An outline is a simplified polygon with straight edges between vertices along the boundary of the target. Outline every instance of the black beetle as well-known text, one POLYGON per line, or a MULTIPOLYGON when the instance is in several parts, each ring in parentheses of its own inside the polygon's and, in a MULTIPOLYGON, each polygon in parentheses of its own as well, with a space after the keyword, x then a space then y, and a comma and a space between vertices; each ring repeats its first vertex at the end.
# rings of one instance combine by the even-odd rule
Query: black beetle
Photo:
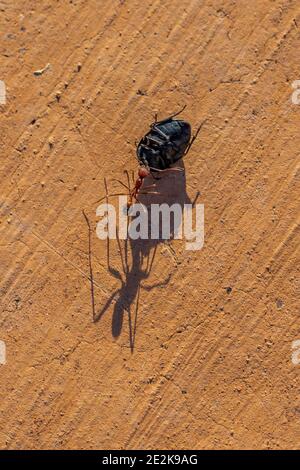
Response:
MULTIPOLYGON (((140 166, 138 170, 138 176, 132 189, 128 171, 124 170, 127 176, 127 185, 121 181, 117 180, 121 185, 127 189, 129 198, 128 207, 130 207, 135 201, 139 201, 138 194, 157 194, 157 192, 149 191, 152 187, 144 188, 143 183, 145 178, 151 175, 155 179, 160 179, 154 176, 157 172, 164 172, 169 170, 178 171, 183 170, 180 168, 171 168, 172 165, 187 154, 191 147, 205 121, 201 123, 194 136, 191 139, 191 127, 189 123, 183 120, 173 119, 183 111, 186 105, 180 111, 161 121, 157 121, 157 116, 155 116, 155 122, 150 125, 150 130, 141 140, 137 146, 137 156, 140 166)), ((108 194, 106 186, 106 196, 100 199, 98 202, 106 197, 122 195, 124 193, 108 194)))
POLYGON ((157 122, 156 117, 154 122, 150 127, 150 131, 142 138, 137 147, 137 157, 141 166, 153 171, 159 171, 168 169, 173 164, 186 155, 197 136, 203 123, 201 125, 191 140, 191 127, 189 123, 183 120, 173 119, 184 110, 186 105, 180 111, 163 120, 157 122))

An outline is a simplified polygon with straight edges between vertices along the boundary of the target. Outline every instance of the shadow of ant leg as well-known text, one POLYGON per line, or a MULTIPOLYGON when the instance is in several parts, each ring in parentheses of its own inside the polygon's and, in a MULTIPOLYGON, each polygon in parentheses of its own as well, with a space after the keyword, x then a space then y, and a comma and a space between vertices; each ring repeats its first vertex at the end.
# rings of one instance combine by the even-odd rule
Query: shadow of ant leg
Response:
POLYGON ((107 267, 110 274, 114 276, 114 277, 122 282, 123 285, 123 280, 121 275, 119 271, 114 268, 110 265, 110 256, 109 241, 109 237, 108 239, 107 248, 108 246, 107 253, 107 267))
POLYGON ((122 249, 120 241, 119 236, 118 228, 116 226, 116 231, 117 241, 120 253, 121 260, 122 266, 123 271, 126 276, 127 272, 128 274, 127 267, 124 261, 122 249))
POLYGON ((128 314, 128 322, 129 336, 129 340, 130 350, 132 354, 133 352, 134 347, 133 338, 132 323, 131 312, 130 305, 127 312, 128 314))
POLYGON ((128 256, 128 239, 127 237, 124 241, 124 260, 126 269, 126 273, 130 272, 129 271, 128 256))
POLYGON ((148 256, 147 261, 145 272, 145 276, 148 277, 152 269, 153 264, 157 249, 157 244, 156 244, 153 250, 153 254, 151 260, 151 261, 149 264, 150 256, 148 256))
POLYGON ((119 294, 120 290, 119 288, 117 291, 112 294, 106 302, 104 306, 97 315, 95 315, 94 319, 94 323, 98 322, 102 317, 111 304, 115 297, 119 294))
POLYGON ((143 285, 142 288, 146 290, 146 291, 150 291, 155 288, 160 287, 166 286, 169 282, 172 276, 171 272, 166 279, 164 281, 156 283, 150 286, 143 285))
POLYGON ((200 193, 198 190, 197 193, 195 197, 193 202, 192 203, 192 204, 193 209, 197 200, 200 195, 200 193))
MULTIPOLYGON (((117 279, 123 284, 123 280, 121 275, 117 269, 113 268, 110 264, 109 249, 108 247, 107 254, 107 268, 109 273, 117 279)), ((109 247, 109 242, 107 242, 107 246, 109 247)))
POLYGON ((92 316, 94 322, 95 320, 95 314, 96 316, 95 308, 95 304, 94 283, 93 273, 92 260, 92 255, 91 232, 91 228, 89 220, 83 209, 82 211, 85 219, 88 226, 88 251, 89 267, 90 277, 89 275, 90 283, 91 296, 92 310, 92 316))
POLYGON ((137 322, 139 305, 140 295, 140 283, 139 285, 137 295, 137 297, 135 311, 133 326, 132 337, 130 342, 131 346, 131 351, 133 354, 134 349, 136 333, 137 329, 137 322))
POLYGON ((115 338, 119 337, 121 333, 123 324, 124 315, 124 311, 126 310, 129 316, 130 312, 123 305, 121 301, 121 298, 119 298, 116 303, 114 309, 112 319, 112 336, 115 338))

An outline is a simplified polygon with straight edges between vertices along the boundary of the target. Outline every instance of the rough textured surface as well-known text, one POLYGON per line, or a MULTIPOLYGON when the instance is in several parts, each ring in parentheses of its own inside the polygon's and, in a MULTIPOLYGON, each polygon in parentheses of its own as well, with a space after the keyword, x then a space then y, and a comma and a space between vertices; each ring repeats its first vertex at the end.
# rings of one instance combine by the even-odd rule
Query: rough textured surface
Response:
MULTIPOLYGON (((291 342, 299 338, 299 234, 297 221, 299 192, 299 106, 291 104, 292 82, 299 77, 299 47, 300 8, 298 0, 203 0, 105 0, 41 1, 19 0, 0 3, 1 47, 1 77, 7 85, 7 104, 0 107, 1 189, 0 261, 1 315, 0 339, 7 343, 7 364, 1 365, 0 448, 194 448, 296 448, 300 439, 299 367, 291 363, 291 342), (186 251, 184 241, 141 245, 130 243, 127 248, 130 269, 125 277, 116 241, 110 244, 110 261, 121 274, 123 283, 107 271, 105 242, 96 239, 96 202, 104 193, 102 176, 123 178, 123 169, 136 169, 135 140, 143 136, 156 111, 162 118, 184 105, 188 104, 183 116, 195 126, 204 119, 208 119, 189 156, 185 160, 186 180, 178 178, 177 197, 192 201, 199 189, 205 208, 205 247, 199 252, 186 251), (88 230, 81 211, 85 210, 91 222, 96 314, 106 309, 97 322, 92 322, 88 256, 88 230), (143 266, 157 249, 148 278, 143 266), (49 65, 42 74, 33 74, 49 65)), ((177 187, 165 180, 159 183, 164 190, 177 187)))

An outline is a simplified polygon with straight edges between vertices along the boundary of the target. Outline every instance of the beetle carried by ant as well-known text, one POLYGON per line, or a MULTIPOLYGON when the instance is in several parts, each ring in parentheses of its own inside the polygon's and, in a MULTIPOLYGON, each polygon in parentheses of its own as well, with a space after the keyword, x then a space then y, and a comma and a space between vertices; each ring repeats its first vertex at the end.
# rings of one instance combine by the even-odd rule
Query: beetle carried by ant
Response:
MULTIPOLYGON (((145 177, 152 176, 153 180, 160 179, 159 175, 167 171, 184 171, 180 168, 171 166, 182 158, 187 154, 198 135, 205 121, 201 123, 193 137, 191 135, 191 125, 186 121, 179 119, 173 119, 177 116, 182 113, 186 106, 184 106, 181 110, 158 122, 155 114, 155 121, 150 126, 149 132, 145 134, 138 144, 136 152, 139 164, 138 175, 136 181, 133 175, 133 188, 131 188, 129 173, 125 170, 127 177, 127 185, 119 180, 115 180, 127 189, 129 198, 128 210, 136 200, 139 203, 138 194, 159 194, 158 192, 152 191, 153 185, 145 187, 143 185, 145 177)), ((116 194, 108 194, 96 202, 98 202, 110 196, 120 196, 124 193, 118 193, 116 194)))

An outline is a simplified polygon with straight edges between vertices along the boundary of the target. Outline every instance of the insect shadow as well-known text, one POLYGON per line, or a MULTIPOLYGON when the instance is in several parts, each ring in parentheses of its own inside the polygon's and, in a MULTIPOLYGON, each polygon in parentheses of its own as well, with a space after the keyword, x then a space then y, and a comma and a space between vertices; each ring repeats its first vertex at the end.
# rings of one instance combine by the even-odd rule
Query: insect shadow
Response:
MULTIPOLYGON (((117 242, 120 254, 122 268, 121 272, 112 266, 110 260, 110 241, 107 237, 107 266, 109 273, 121 283, 120 288, 113 292, 99 311, 95 311, 95 302, 93 305, 93 312, 94 322, 98 322, 114 302, 112 318, 112 336, 115 338, 119 337, 121 333, 125 316, 127 316, 129 329, 129 345, 132 353, 134 349, 137 330, 140 299, 140 293, 141 289, 149 292, 153 291, 157 288, 162 288, 168 284, 172 275, 171 271, 162 279, 152 284, 145 284, 151 273, 159 244, 166 244, 172 256, 177 257, 169 242, 172 238, 173 240, 181 225, 181 220, 175 220, 171 213, 170 228, 170 236, 168 240, 164 239, 160 233, 158 239, 139 239, 135 240, 129 237, 121 241, 117 235, 117 242)), ((184 204, 192 204, 186 192, 186 184, 185 171, 164 175, 160 180, 156 182, 158 194, 144 194, 140 196, 140 201, 147 209, 148 214, 149 234, 151 226, 151 211, 149 211, 149 204, 160 204, 165 203, 170 206, 175 203, 180 204, 183 213, 184 204)), ((182 161, 179 165, 184 169, 182 161)), ((199 194, 198 193, 193 203, 194 204, 199 194)))

